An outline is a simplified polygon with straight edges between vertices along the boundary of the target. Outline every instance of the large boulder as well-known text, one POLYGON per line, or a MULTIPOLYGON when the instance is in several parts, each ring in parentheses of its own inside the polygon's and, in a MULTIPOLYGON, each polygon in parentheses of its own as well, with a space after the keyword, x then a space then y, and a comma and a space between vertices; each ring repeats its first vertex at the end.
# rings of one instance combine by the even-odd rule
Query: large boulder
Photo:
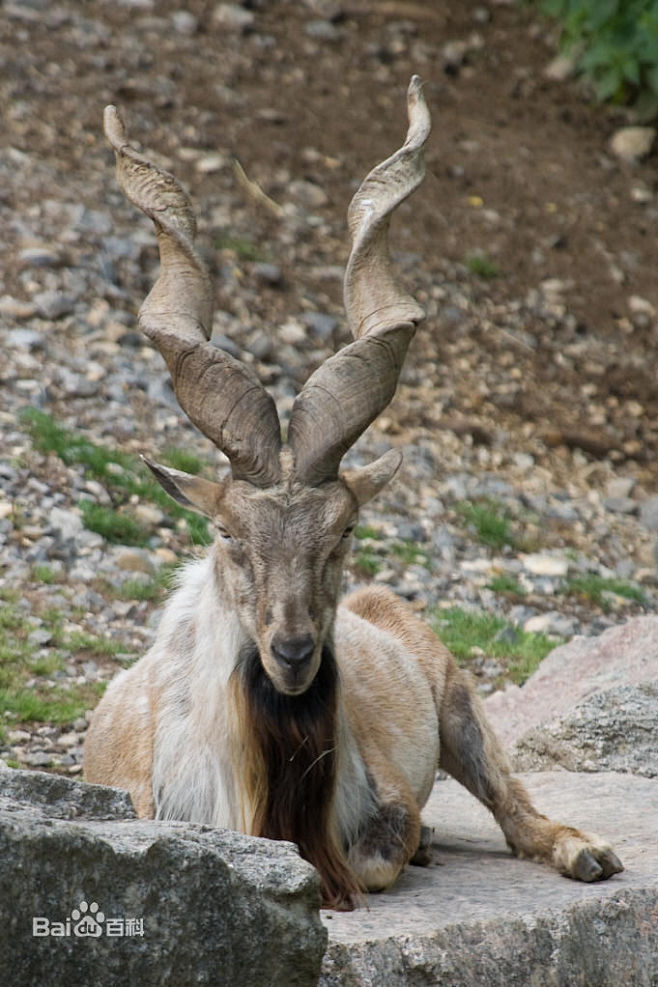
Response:
POLYGON ((606 771, 627 772, 648 777, 658 777, 658 681, 632 686, 621 686, 611 690, 597 693, 578 704, 566 714, 527 732, 518 740, 511 752, 514 769, 524 771, 543 770, 558 767, 571 771, 606 771))
POLYGON ((654 987, 658 982, 658 869, 658 783, 646 778, 615 774, 580 774, 561 771, 522 776, 538 808, 552 817, 601 833, 612 841, 627 870, 605 882, 587 885, 562 877, 547 866, 513 858, 490 814, 453 780, 437 783, 423 818, 435 828, 434 845, 437 864, 428 868, 408 867, 392 890, 368 899, 368 909, 347 914, 325 913, 329 942, 320 983, 321 987, 483 987, 622 987, 654 987))
POLYGON ((609 692, 613 702, 615 689, 658 681, 658 616, 633 618, 625 624, 614 627, 595 638, 578 636, 566 644, 555 649, 544 659, 539 668, 522 687, 512 686, 489 697, 486 701, 487 714, 499 737, 507 746, 511 746, 528 731, 567 714, 580 702, 602 692, 609 692))
POLYGON ((130 984, 179 987, 202 985, 309 987, 316 984, 327 937, 318 917, 319 887, 316 874, 292 846, 192 824, 137 820, 126 793, 38 773, 0 770, 0 981, 18 987, 130 984))

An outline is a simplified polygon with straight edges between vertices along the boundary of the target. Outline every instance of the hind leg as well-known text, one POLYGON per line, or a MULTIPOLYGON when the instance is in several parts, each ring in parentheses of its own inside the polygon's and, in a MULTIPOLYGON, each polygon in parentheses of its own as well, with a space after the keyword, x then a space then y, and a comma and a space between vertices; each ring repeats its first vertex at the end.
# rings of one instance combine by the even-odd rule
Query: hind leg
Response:
POLYGON ((511 776, 507 760, 499 743, 486 719, 480 702, 462 671, 452 664, 447 670, 440 708, 441 766, 490 809, 504 833, 508 844, 516 855, 545 861, 567 876, 588 882, 605 879, 623 870, 623 866, 607 843, 599 837, 550 820, 536 811, 522 782, 511 776))

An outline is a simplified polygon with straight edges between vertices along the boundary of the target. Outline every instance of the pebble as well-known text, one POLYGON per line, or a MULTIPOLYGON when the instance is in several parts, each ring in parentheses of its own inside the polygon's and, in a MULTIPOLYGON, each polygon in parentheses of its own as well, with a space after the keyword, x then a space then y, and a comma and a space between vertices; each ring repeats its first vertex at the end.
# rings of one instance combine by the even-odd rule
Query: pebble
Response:
POLYGON ((636 481, 634 477, 630 476, 619 476, 611 478, 607 483, 605 489, 607 498, 630 498, 631 495, 636 485, 636 481))
POLYGON ((566 576, 569 570, 569 560, 565 558, 558 556, 539 553, 533 553, 521 557, 525 569, 533 575, 540 576, 546 576, 560 578, 566 576))
POLYGON ((83 522, 80 514, 71 510, 55 507, 49 513, 49 526, 60 542, 66 542, 75 540, 82 532, 84 528, 83 522))
POLYGON ((56 320, 73 312, 75 307, 75 300, 70 296, 63 292, 55 290, 48 290, 36 293, 33 297, 33 301, 39 314, 45 319, 56 320))
POLYGON ((32 767, 39 768, 50 766, 53 761, 53 754, 38 750, 25 755, 23 759, 25 763, 32 767))
POLYGON ((651 531, 658 531, 658 494, 646 499, 639 504, 639 519, 642 525, 651 531))
POLYGON ((5 295, 0 298, 0 316, 10 319, 24 320, 33 318, 37 313, 37 306, 32 302, 28 302, 20 300, 8 295, 5 295))
POLYGON ((603 504, 607 511, 620 514, 634 514, 638 512, 638 503, 633 499, 626 496, 611 496, 604 499, 603 504))
POLYGON ((8 346, 31 351, 45 349, 45 340, 43 334, 35 330, 24 328, 19 328, 11 331, 9 335, 8 342, 8 346))
POLYGON ((313 182, 303 179, 295 179, 288 185, 288 192, 292 200, 305 209, 317 209, 325 206, 329 203, 329 198, 326 192, 318 185, 313 182))
POLYGON ((171 16, 172 22, 176 31, 180 34, 190 37, 197 32, 199 24, 197 17, 188 10, 181 9, 173 12, 171 16))
POLYGON ((167 517, 163 511, 154 505, 147 503, 139 503, 134 509, 133 513, 136 519, 145 525, 160 526, 166 522, 167 517))
POLYGON ((306 24, 304 29, 306 34, 311 38, 318 41, 334 43, 340 41, 343 32, 334 24, 327 20, 315 19, 310 21, 306 24))
POLYGON ((57 251, 46 246, 34 246, 25 248, 18 253, 18 259, 20 264, 25 267, 59 267, 63 262, 61 254, 57 251))
POLYGON ((571 638, 578 630, 578 621, 557 611, 548 611, 546 612, 532 616, 523 623, 523 630, 526 632, 543 634, 566 638, 571 638))
POLYGON ((213 20, 217 25, 229 30, 238 31, 245 31, 253 25, 255 18, 254 12, 236 4, 229 3, 219 3, 213 13, 213 20))
POLYGON ((302 316, 302 320, 313 336, 317 339, 323 341, 327 341, 332 335, 338 327, 338 319, 334 316, 319 312, 307 312, 302 316))
POLYGON ((543 73, 544 77, 555 82, 563 82, 570 78, 575 74, 576 66, 575 60, 572 56, 562 55, 558 55, 544 68, 543 73))
POLYGON ((656 137, 657 131, 654 127, 631 126, 621 128, 610 138, 609 147, 612 153, 621 160, 627 163, 634 163, 646 157, 652 150, 656 137))
POLYGON ((281 286, 283 279, 283 274, 279 266, 271 263, 259 262, 253 265, 252 270, 253 275, 259 280, 267 284, 275 286, 281 286))
POLYGON ((214 153, 202 156, 196 161, 195 166, 196 170, 202 174, 212 174, 222 170, 227 166, 229 160, 225 155, 215 152, 214 153))

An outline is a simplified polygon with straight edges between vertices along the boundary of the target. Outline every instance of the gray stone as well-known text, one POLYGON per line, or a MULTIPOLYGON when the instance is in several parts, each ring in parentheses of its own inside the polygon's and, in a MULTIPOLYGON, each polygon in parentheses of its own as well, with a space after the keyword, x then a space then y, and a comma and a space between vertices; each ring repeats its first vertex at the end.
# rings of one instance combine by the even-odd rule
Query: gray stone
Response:
POLYGON ((658 531, 658 496, 653 496, 643 501, 640 505, 639 520, 648 529, 654 531, 658 531))
POLYGON ((222 333, 217 332, 213 332, 211 339, 211 344, 228 353, 236 359, 241 359, 241 350, 234 341, 222 333))
POLYGON ((257 332, 252 338, 249 343, 248 350, 258 360, 266 360, 271 357, 274 349, 274 345, 272 339, 264 332, 257 332))
POLYGON ((50 527, 60 542, 66 542, 74 540, 83 530, 83 523, 79 514, 62 508, 53 508, 50 513, 50 527))
POLYGON ((57 376, 58 382, 63 391, 66 396, 71 397, 89 398, 94 396, 99 392, 100 386, 98 381, 92 380, 79 373, 72 372, 65 367, 59 367, 57 376))
POLYGON ((176 987, 229 984, 233 987, 309 987, 316 984, 327 936, 318 917, 319 889, 315 873, 290 844, 270 842, 200 825, 136 820, 124 793, 36 773, 4 771, 0 772, 0 901, 7 904, 0 927, 0 953, 3 971, 11 970, 11 983, 19 987, 41 987, 45 984, 147 984, 176 987), (33 918, 47 919, 36 926, 42 929, 71 920, 72 931, 85 913, 88 921, 86 936, 33 937, 33 918), (125 935, 128 919, 143 920, 143 934, 125 935))
POLYGON ((487 715, 502 740, 510 746, 529 730, 565 714, 586 697, 618 687, 656 681, 658 677, 658 617, 646 616, 632 619, 625 624, 609 628, 597 638, 579 636, 555 649, 544 659, 539 668, 522 687, 512 685, 488 698, 486 702, 487 715))
POLYGON ((621 476, 611 478, 606 485, 606 496, 612 498, 622 497, 626 498, 631 496, 636 484, 636 479, 631 476, 621 476))
POLYGON ((302 320, 314 337, 323 341, 328 340, 336 329, 338 325, 338 319, 334 316, 324 313, 310 311, 303 314, 302 320))
POLYGON ((40 750, 36 750, 26 755, 25 760, 27 764, 35 768, 44 768, 50 766, 53 761, 53 754, 40 750))
POLYGON ((283 279, 283 274, 281 268, 276 264, 264 262, 258 262, 253 265, 252 272, 256 278, 265 283, 275 286, 281 286, 283 279))
POLYGON ((547 611, 547 612, 531 616, 523 623, 523 630, 527 632, 554 635, 564 638, 569 638, 575 633, 578 623, 576 619, 568 616, 557 611, 547 611))
POLYGON ((5 800, 21 803, 29 803, 36 810, 43 810, 50 818, 69 819, 84 817, 99 820, 137 819, 129 794, 123 790, 105 786, 86 784, 75 784, 60 776, 34 772, 10 770, 0 775, 0 799, 4 806, 5 800))
POLYGON ((19 252, 18 259, 20 264, 25 267, 58 267, 62 265, 63 261, 60 253, 46 245, 28 247, 23 249, 19 252))
POLYGON ((40 647, 49 644, 53 636, 53 632, 45 628, 37 628, 28 635, 28 642, 31 647, 40 647))
POLYGON ((43 318, 55 320, 69 314, 74 310, 75 304, 75 300, 70 296, 60 291, 52 290, 47 290, 34 295, 33 300, 37 308, 38 312, 43 318))
POLYGON ((26 328, 18 328, 12 330, 8 336, 8 346, 31 351, 45 349, 45 340, 43 334, 35 330, 26 328))
POLYGON ((448 987, 605 987, 653 987, 658 981, 655 914, 658 903, 658 873, 655 862, 658 851, 658 782, 628 775, 549 772, 523 777, 539 810, 550 816, 602 834, 614 845, 627 870, 606 882, 586 885, 564 878, 546 866, 511 857, 502 834, 488 812, 453 780, 436 784, 424 820, 434 827, 433 846, 437 863, 429 868, 408 867, 392 890, 368 898, 368 910, 324 914, 329 936, 320 987, 425 987, 438 984, 448 987))
POLYGON ((573 710, 550 723, 529 731, 520 738, 511 754, 516 770, 531 771, 562 767, 569 771, 611 771, 631 773, 647 777, 658 777, 658 681, 634 686, 627 686, 595 694, 575 706, 573 710))
POLYGON ((606 510, 612 513, 625 514, 633 514, 637 513, 638 505, 636 501, 629 497, 621 496, 609 497, 605 498, 603 503, 606 510))

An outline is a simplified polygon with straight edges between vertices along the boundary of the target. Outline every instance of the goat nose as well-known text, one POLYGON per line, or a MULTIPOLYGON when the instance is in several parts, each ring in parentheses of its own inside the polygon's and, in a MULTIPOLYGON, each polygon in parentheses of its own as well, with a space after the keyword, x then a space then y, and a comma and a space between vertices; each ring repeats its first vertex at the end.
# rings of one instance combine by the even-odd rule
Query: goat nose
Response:
POLYGON ((301 636, 286 638, 275 637, 272 642, 271 649, 274 656, 279 662, 291 668, 300 666, 311 658, 315 647, 315 641, 311 634, 301 636))

